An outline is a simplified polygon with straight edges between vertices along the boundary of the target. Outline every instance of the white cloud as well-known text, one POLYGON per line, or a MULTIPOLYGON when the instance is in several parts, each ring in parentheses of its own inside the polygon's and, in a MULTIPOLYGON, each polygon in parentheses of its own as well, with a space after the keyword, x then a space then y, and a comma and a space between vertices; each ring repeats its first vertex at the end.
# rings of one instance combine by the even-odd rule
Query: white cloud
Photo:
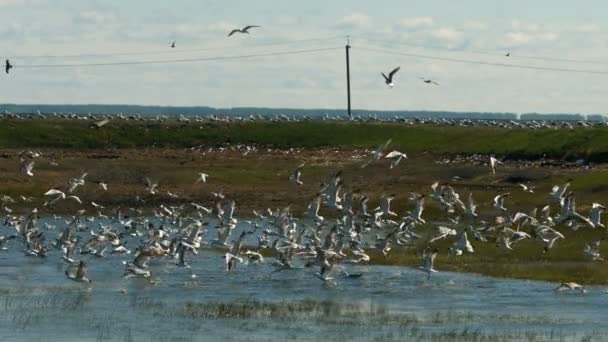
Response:
POLYGON ((480 21, 465 21, 463 25, 464 28, 468 30, 481 31, 485 30, 488 28, 488 24, 484 22, 480 21))
POLYGON ((12 6, 21 5, 25 3, 27 1, 23 0, 0 0, 0 8, 3 7, 8 7, 12 6))
POLYGON ((552 32, 529 32, 518 31, 514 32, 509 32, 505 34, 505 43, 510 46, 515 46, 536 43, 542 43, 553 42, 557 40, 559 36, 558 33, 552 32))
POLYGON ((108 12, 96 11, 84 11, 77 14, 74 18, 74 23, 79 24, 83 24, 88 25, 86 24, 97 25, 106 25, 116 20, 116 15, 112 13, 108 12))
POLYGON ((601 27, 599 25, 590 23, 588 24, 584 24, 576 26, 573 29, 574 32, 583 33, 595 33, 601 31, 601 27))
POLYGON ((437 39, 451 42, 459 40, 463 35, 462 32, 459 31, 453 28, 446 27, 442 27, 431 31, 431 36, 437 39))
POLYGON ((434 25, 434 21, 433 18, 429 17, 416 17, 412 18, 405 18, 400 20, 399 25, 402 27, 412 29, 416 29, 432 27, 434 25))
POLYGON ((340 28, 353 29, 363 29, 371 27, 371 22, 372 24, 371 18, 367 15, 363 13, 353 13, 349 15, 344 17, 343 17, 337 21, 336 26, 340 28))

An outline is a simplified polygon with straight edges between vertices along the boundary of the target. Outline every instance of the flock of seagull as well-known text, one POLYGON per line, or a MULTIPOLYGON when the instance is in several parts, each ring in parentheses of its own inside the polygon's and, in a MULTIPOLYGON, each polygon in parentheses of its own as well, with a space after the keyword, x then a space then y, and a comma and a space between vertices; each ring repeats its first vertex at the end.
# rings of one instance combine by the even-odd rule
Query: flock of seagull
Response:
POLYGON ((335 121, 382 122, 410 125, 454 126, 469 127, 493 127, 511 129, 566 129, 599 127, 608 125, 608 121, 568 120, 525 120, 503 119, 486 119, 422 117, 383 116, 372 113, 365 115, 354 114, 353 117, 325 114, 321 116, 317 115, 288 115, 284 114, 270 115, 262 115, 258 114, 242 115, 228 114, 224 115, 208 114, 187 115, 143 114, 125 114, 121 113, 109 114, 94 114, 60 113, 56 112, 48 113, 43 113, 39 110, 34 113, 14 113, 7 110, 0 112, 0 119, 19 120, 38 120, 55 119, 89 121, 96 121, 93 125, 97 126, 100 121, 104 124, 111 120, 128 121, 195 123, 222 122, 223 123, 261 121, 284 122, 310 121, 314 120, 335 121))
MULTIPOLYGON (((325 282, 335 281, 335 274, 351 278, 361 277, 363 273, 348 273, 347 265, 370 263, 370 250, 377 250, 387 258, 395 247, 415 249, 425 245, 419 269, 429 277, 436 272, 434 261, 439 252, 437 241, 449 239, 454 241, 446 252, 454 257, 476 252, 473 243, 493 243, 506 252, 513 252, 521 240, 534 239, 545 254, 566 237, 557 228, 594 229, 605 228, 601 216, 607 207, 593 202, 588 216, 577 210, 575 194, 570 189, 570 183, 554 186, 549 195, 549 202, 539 210, 535 208, 528 213, 509 209, 509 192, 498 193, 483 220, 472 192, 463 198, 450 184, 432 183, 428 193, 410 193, 411 209, 400 215, 391 209, 395 194, 385 194, 380 197, 378 208, 368 208, 369 197, 360 190, 349 190, 342 177, 342 170, 329 175, 322 184, 302 215, 292 212, 290 207, 254 211, 245 221, 236 217, 236 202, 222 193, 212 193, 215 202, 209 206, 198 203, 175 206, 161 204, 151 215, 133 207, 127 216, 117 209, 111 213, 98 203, 90 202, 98 214, 87 217, 85 209, 80 209, 56 227, 43 218, 37 208, 22 216, 12 215, 11 205, 21 201, 34 202, 33 198, 22 196, 17 200, 5 195, 0 198, 6 217, 0 228, 0 233, 10 230, 8 234, 0 236, 0 250, 7 250, 12 240, 18 241, 13 248, 21 248, 26 256, 44 258, 59 254, 66 265, 66 279, 90 284, 87 267, 99 262, 123 262, 125 277, 151 278, 154 270, 147 263, 151 259, 189 268, 188 262, 204 248, 223 249, 226 272, 234 272, 238 264, 271 263, 275 272, 314 268, 316 277, 325 282), (441 218, 431 220, 422 217, 428 200, 444 214, 441 218), (559 208, 557 214, 551 215, 552 206, 559 208), (247 237, 258 242, 247 244, 247 237), (61 231, 56 237, 54 231, 61 231)), ((73 201, 84 207, 89 204, 77 194, 89 183, 86 172, 79 176, 68 179, 64 187, 50 189, 43 194, 46 199, 41 206, 47 211, 64 201, 73 201)), ((392 169, 408 158, 405 153, 394 150, 389 152, 391 139, 368 153, 360 167, 386 163, 392 169)), ((40 157, 40 152, 24 151, 19 154, 22 174, 33 178, 34 160, 40 157)), ((599 240, 590 241, 581 252, 591 261, 603 261, 599 240)), ((300 187, 305 186, 305 162, 296 168, 285 181, 300 187)), ((143 196, 156 196, 159 192, 159 183, 147 178, 142 187, 143 196)), ((203 186, 214 176, 201 172, 193 176, 193 184, 203 186)), ((563 283, 557 290, 572 289, 584 291, 584 287, 575 283, 563 283)), ((489 170, 493 175, 502 162, 490 156, 489 170)), ((522 193, 534 193, 535 188, 520 183, 522 193)), ((111 184, 96 182, 101 191, 107 191, 111 184)))

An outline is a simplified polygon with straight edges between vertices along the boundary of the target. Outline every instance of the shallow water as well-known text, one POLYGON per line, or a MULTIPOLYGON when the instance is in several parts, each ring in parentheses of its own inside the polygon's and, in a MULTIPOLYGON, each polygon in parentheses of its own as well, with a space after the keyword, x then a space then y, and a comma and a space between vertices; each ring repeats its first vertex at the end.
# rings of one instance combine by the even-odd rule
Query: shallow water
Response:
MULTIPOLYGON (((131 256, 111 256, 101 259, 87 256, 92 284, 84 285, 66 279, 59 251, 53 250, 46 259, 24 256, 19 243, 12 241, 8 251, 0 251, 0 341, 142 341, 257 340, 405 340, 580 340, 585 337, 603 341, 608 335, 608 294, 605 287, 590 287, 586 294, 554 292, 555 284, 546 282, 498 279, 467 274, 438 272, 428 281, 425 274, 415 269, 391 266, 346 266, 347 272, 364 274, 359 278, 348 278, 336 273, 334 282, 324 283, 314 276, 315 269, 299 269, 274 273, 271 264, 238 265, 233 272, 226 273, 222 255, 208 250, 187 258, 191 268, 178 267, 169 259, 150 260, 153 281, 122 278, 123 260, 132 260, 131 256), (257 304, 261 310, 252 310, 257 304)), ((3 227, 0 234, 9 231, 3 227)))

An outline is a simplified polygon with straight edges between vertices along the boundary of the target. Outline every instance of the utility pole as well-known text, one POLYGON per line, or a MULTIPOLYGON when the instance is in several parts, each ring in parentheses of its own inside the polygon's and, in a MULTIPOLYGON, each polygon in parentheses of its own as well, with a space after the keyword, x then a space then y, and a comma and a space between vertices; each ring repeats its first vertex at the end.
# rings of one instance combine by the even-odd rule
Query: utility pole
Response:
POLYGON ((350 68, 349 57, 350 43, 350 39, 348 35, 347 37, 347 43, 345 47, 346 49, 346 66, 347 86, 347 95, 348 111, 348 115, 352 120, 351 107, 351 99, 350 78, 350 68))

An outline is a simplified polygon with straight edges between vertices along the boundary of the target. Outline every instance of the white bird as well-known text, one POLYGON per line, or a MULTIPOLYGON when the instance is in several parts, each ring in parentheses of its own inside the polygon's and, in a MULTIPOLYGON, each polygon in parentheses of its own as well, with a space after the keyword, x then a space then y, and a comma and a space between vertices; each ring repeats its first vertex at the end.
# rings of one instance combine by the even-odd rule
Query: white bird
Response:
POLYGON ((391 159, 390 169, 391 169, 398 165, 402 159, 407 159, 407 155, 404 153, 394 150, 386 155, 385 158, 390 159, 391 159))
POLYGON ((300 178, 301 178, 302 172, 302 168, 304 167, 305 163, 303 163, 299 166, 297 167, 289 177, 289 180, 293 182, 297 185, 303 185, 303 183, 300 178))
POLYGON ((391 88, 394 86, 393 79, 394 75, 400 70, 400 67, 396 67, 390 72, 388 76, 383 73, 380 74, 383 76, 383 77, 387 86, 391 88))
POLYGON ((66 198, 66 194, 63 192, 59 190, 55 189, 51 189, 44 193, 45 196, 49 196, 50 197, 54 196, 54 198, 44 203, 44 206, 51 205, 60 200, 66 198))
POLYGON ((199 176, 196 181, 195 184, 197 184, 201 182, 206 183, 206 182, 208 175, 209 174, 204 173, 200 172, 202 173, 198 173, 198 177, 199 176))
POLYGON ((33 168, 35 163, 35 161, 31 160, 23 160, 21 166, 21 172, 28 176, 32 177, 34 176, 33 172, 33 168))
POLYGON ((572 290, 580 291, 581 293, 585 293, 586 291, 584 287, 584 286, 581 285, 574 282, 567 282, 560 284, 556 289, 555 287, 555 291, 572 290))
POLYGON ((590 220, 596 228, 597 227, 605 228, 605 226, 601 221, 601 216, 606 207, 598 203, 593 203, 590 215, 590 220))
POLYGON ((493 174, 497 173, 496 172, 496 165, 500 165, 505 164, 501 161, 500 161, 494 157, 490 157, 490 165, 492 173, 493 174))
POLYGON ((153 183, 150 179, 146 177, 146 190, 149 194, 153 195, 157 194, 158 181, 157 183, 153 183))
POLYGON ((466 231, 463 231, 458 239, 453 245, 450 249, 451 253, 452 253, 458 256, 463 254, 464 252, 473 253, 474 253, 474 250, 472 245, 468 239, 466 231))
POLYGON ((428 253, 426 249, 423 252, 423 257, 422 255, 423 264, 418 268, 421 270, 427 273, 427 279, 430 279, 431 275, 431 273, 435 273, 438 271, 434 269, 434 260, 438 254, 438 250, 434 249, 431 253, 428 253))
POLYGON ((388 215, 393 216, 398 216, 397 214, 390 209, 392 200, 395 198, 395 195, 388 195, 390 196, 383 195, 381 199, 381 201, 380 206, 375 209, 375 215, 376 217, 380 217, 388 215))
POLYGON ((604 258, 601 256, 600 251, 600 244, 601 240, 597 240, 586 245, 583 252, 585 256, 593 261, 604 261, 604 258))
POLYGON ((68 193, 72 193, 77 187, 82 186, 85 184, 85 179, 88 174, 89 173, 85 172, 79 177, 76 177, 69 180, 68 185, 68 193))
POLYGON ((510 195, 510 193, 503 193, 505 194, 500 194, 494 197, 493 202, 495 208, 501 211, 507 211, 507 210, 504 206, 504 198, 510 195))
POLYGON ((109 190, 108 189, 108 184, 104 182, 100 182, 98 183, 101 188, 105 191, 109 190))
POLYGON ((567 190, 570 185, 569 181, 568 183, 563 184, 562 186, 554 185, 550 194, 551 197, 555 202, 560 203, 562 202, 566 195, 567 190))
POLYGON ((87 276, 87 270, 84 261, 80 261, 77 269, 76 273, 70 273, 67 269, 65 272, 66 277, 69 279, 79 282, 91 283, 91 281, 87 276))
POLYGON ((360 168, 364 168, 372 163, 381 159, 384 154, 384 150, 389 146, 392 141, 392 139, 388 139, 384 144, 378 146, 375 150, 371 151, 371 158, 365 163, 360 168))
POLYGON ((525 192, 534 193, 533 188, 521 183, 519 183, 519 185, 522 189, 525 192))

